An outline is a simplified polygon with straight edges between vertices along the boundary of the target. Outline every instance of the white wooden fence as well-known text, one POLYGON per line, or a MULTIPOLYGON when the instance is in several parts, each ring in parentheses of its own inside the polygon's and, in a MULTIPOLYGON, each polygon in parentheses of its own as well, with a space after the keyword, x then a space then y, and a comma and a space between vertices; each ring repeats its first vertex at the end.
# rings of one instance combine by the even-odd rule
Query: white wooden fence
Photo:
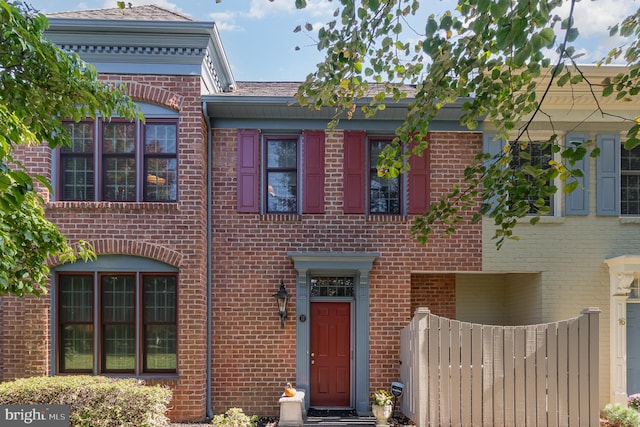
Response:
POLYGON ((598 330, 600 309, 592 308, 583 310, 579 317, 549 324, 525 326, 499 326, 475 324, 447 319, 433 315, 425 308, 419 308, 411 322, 401 331, 401 380, 405 386, 401 406, 402 412, 416 423, 418 427, 437 426, 599 426, 598 354, 599 348, 598 330))

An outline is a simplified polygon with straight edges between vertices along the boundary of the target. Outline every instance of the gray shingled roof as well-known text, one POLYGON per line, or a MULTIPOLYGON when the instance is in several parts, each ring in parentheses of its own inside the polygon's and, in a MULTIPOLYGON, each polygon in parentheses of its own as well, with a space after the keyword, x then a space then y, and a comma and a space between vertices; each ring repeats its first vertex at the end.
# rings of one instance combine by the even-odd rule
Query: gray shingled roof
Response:
POLYGON ((253 81, 237 81, 237 87, 227 95, 236 96, 267 96, 271 97, 275 96, 284 97, 293 97, 296 93, 301 82, 275 82, 253 81))
MULTIPOLYGON (((226 96, 246 96, 281 97, 294 97, 301 82, 286 82, 252 81, 236 81, 237 86, 233 91, 223 94, 226 96)), ((415 96, 416 92, 415 86, 405 85, 402 89, 406 91, 409 97, 415 96)), ((369 88, 372 95, 383 88, 381 84, 370 83, 369 88)))
POLYGON ((124 9, 115 8, 105 9, 99 9, 76 11, 49 13, 46 17, 55 18, 84 19, 101 19, 124 20, 157 21, 194 21, 191 17, 159 7, 155 5, 146 5, 142 6, 126 7, 124 9))

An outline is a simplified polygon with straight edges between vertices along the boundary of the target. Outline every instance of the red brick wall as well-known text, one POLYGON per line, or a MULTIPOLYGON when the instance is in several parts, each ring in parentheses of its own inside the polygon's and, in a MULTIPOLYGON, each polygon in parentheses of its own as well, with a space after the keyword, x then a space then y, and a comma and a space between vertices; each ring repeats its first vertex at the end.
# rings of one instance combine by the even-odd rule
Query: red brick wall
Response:
POLYGON ((428 308, 432 314, 452 319, 455 319, 456 313, 456 278, 455 274, 411 274, 411 313, 413 314, 417 308, 422 307, 428 308))
MULTIPOLYGON (((370 307, 371 321, 370 372, 372 389, 387 385, 398 377, 399 330, 411 318, 413 303, 411 272, 419 271, 476 271, 481 269, 480 224, 463 223, 454 237, 434 237, 423 247, 408 239, 413 218, 375 217, 342 214, 342 131, 329 132, 326 140, 325 213, 301 216, 238 214, 236 210, 236 129, 217 129, 213 136, 213 245, 213 398, 212 404, 217 414, 233 406, 241 406, 247 413, 268 415, 277 413, 276 399, 287 381, 295 381, 295 331, 291 320, 281 330, 272 295, 283 278, 290 293, 295 294, 296 275, 287 253, 297 251, 380 252, 370 276, 370 307)), ((180 268, 179 314, 179 380, 160 381, 171 386, 175 394, 170 415, 174 420, 201 419, 205 416, 206 344, 206 180, 207 140, 202 117, 198 77, 160 76, 106 76, 108 80, 125 82, 134 98, 175 108, 180 114, 179 170, 180 174, 179 204, 55 202, 47 203, 47 214, 70 240, 84 239, 94 243, 98 254, 129 254, 150 257, 180 268)), ((49 373, 49 299, 4 297, 2 301, 2 379, 49 373)), ((463 169, 481 148, 481 135, 476 133, 437 132, 432 134, 432 199, 448 191, 451 185, 461 179, 463 169)), ((29 148, 27 166, 48 177, 52 174, 49 148, 42 146, 29 148)), ((294 294, 288 313, 294 313, 296 299, 294 294)))
MULTIPOLYGON (((286 382, 295 380, 295 362, 296 348, 294 323, 290 319, 281 330, 272 295, 277 289, 279 281, 283 279, 290 293, 295 293, 296 274, 287 253, 308 251, 329 252, 380 252, 370 276, 370 376, 372 389, 385 386, 398 378, 399 331, 412 316, 412 271, 476 271, 481 269, 481 236, 479 224, 463 223, 455 235, 446 237, 433 236, 427 245, 420 246, 409 238, 413 218, 382 217, 342 214, 343 200, 342 131, 329 132, 326 139, 325 192, 325 213, 301 216, 244 214, 236 213, 236 129, 215 129, 214 133, 213 174, 214 226, 213 283, 214 304, 213 315, 213 404, 216 414, 234 406, 241 406, 248 413, 277 414, 277 399, 286 382)), ((432 199, 447 192, 462 177, 464 168, 482 148, 481 134, 476 133, 433 132, 432 139, 432 199)), ((289 314, 295 313, 295 295, 290 304, 289 314)), ((447 294, 455 306, 455 291, 447 294)))
MULTIPOLYGON (((206 357, 206 190, 207 136, 202 114, 200 96, 200 78, 196 76, 162 76, 146 75, 126 76, 106 75, 104 79, 113 82, 124 82, 134 99, 158 104, 180 112, 178 157, 179 161, 179 202, 162 204, 146 203, 129 203, 49 202, 46 207, 46 214, 72 242, 83 239, 93 243, 98 254, 128 254, 153 258, 179 267, 178 380, 157 381, 171 386, 174 392, 170 415, 175 420, 203 419, 205 415, 206 357)), ((16 299, 5 296, 2 300, 2 378, 6 380, 24 376, 49 374, 49 297, 16 299)), ((33 171, 51 178, 51 154, 46 146, 28 148, 27 154, 22 149, 17 155, 26 159, 25 164, 33 171)))

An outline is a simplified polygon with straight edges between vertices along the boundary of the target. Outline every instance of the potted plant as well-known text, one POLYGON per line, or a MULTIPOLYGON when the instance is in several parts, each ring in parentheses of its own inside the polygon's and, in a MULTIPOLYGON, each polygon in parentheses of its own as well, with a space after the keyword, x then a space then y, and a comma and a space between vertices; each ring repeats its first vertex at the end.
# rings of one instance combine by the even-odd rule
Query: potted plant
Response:
POLYGON ((376 420, 376 425, 387 425, 387 422, 392 415, 393 409, 393 396, 387 390, 381 389, 376 391, 371 394, 372 411, 376 420))

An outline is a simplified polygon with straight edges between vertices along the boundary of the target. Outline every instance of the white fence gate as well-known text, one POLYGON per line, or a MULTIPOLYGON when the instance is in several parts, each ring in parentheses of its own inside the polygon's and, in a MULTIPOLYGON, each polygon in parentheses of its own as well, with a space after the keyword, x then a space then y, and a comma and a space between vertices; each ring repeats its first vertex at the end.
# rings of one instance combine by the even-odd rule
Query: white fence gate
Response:
POLYGON ((547 324, 524 326, 499 326, 475 324, 452 320, 433 315, 425 308, 419 308, 411 322, 401 332, 401 379, 405 387, 400 410, 420 427, 433 426, 599 426, 599 399, 598 394, 599 308, 584 309, 579 317, 547 324))

